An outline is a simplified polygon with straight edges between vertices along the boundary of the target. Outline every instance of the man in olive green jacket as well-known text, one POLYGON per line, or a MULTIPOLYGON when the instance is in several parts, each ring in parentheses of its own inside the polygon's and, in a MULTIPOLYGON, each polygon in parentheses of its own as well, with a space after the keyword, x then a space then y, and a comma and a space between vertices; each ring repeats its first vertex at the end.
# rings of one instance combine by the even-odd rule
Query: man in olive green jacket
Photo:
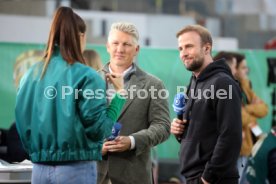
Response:
MULTIPOLYGON (((108 183, 110 180, 112 184, 153 184, 152 171, 152 164, 150 156, 150 151, 152 147, 164 141, 169 137, 170 123, 169 112, 167 98, 164 94, 165 90, 163 83, 155 77, 144 72, 133 63, 135 57, 139 50, 138 39, 138 33, 136 27, 132 24, 119 22, 112 25, 108 38, 107 49, 110 55, 110 62, 104 67, 103 71, 113 73, 119 73, 124 75, 125 88, 127 91, 127 101, 123 108, 118 120, 123 125, 120 134, 114 141, 108 141, 104 143, 102 152, 106 159, 98 163, 98 183, 108 183)), ((108 89, 112 89, 112 85, 108 85, 108 89)))

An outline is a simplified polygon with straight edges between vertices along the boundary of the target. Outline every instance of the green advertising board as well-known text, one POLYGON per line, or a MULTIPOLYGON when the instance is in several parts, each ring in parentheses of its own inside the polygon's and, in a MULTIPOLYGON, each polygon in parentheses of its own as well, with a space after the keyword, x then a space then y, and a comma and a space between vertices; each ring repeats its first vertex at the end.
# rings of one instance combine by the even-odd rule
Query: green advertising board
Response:
MULTIPOLYGON (((29 44, 7 43, 0 43, 0 92, 0 128, 9 128, 15 118, 14 113, 16 94, 16 85, 19 81, 20 78, 32 64, 40 60, 43 53, 44 45, 40 44, 29 44)), ((144 70, 160 78, 164 83, 169 92, 169 99, 171 119, 175 117, 172 107, 173 99, 175 95, 178 91, 183 91, 188 84, 192 72, 187 71, 179 58, 177 49, 164 49, 142 48, 135 62, 144 70)), ((263 131, 268 132, 271 126, 272 116, 272 99, 271 94, 274 88, 274 85, 268 86, 267 83, 268 69, 267 62, 267 58, 276 58, 276 52, 259 50, 241 50, 246 56, 247 62, 250 69, 249 77, 252 82, 253 88, 256 93, 269 107, 269 113, 266 117, 259 120, 258 121, 263 131)), ((169 140, 157 146, 158 158, 178 158, 179 143, 175 140, 173 136, 170 136, 169 140)), ((109 60, 109 57, 104 46, 88 45, 86 49, 95 49, 100 55, 104 64, 109 60)))

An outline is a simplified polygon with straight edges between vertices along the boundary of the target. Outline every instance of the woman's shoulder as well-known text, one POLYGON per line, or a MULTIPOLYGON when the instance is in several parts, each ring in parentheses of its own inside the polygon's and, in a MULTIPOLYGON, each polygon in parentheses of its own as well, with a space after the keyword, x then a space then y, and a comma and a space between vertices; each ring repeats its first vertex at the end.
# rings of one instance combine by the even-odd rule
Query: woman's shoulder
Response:
POLYGON ((99 73, 92 68, 88 66, 81 63, 73 63, 71 67, 72 73, 74 77, 73 78, 80 82, 84 82, 84 81, 98 85, 104 83, 104 81, 102 77, 101 77, 99 73))
POLYGON ((78 71, 78 73, 79 73, 83 75, 95 76, 99 76, 98 72, 96 71, 92 68, 86 65, 79 62, 75 62, 77 63, 72 64, 72 69, 78 71))

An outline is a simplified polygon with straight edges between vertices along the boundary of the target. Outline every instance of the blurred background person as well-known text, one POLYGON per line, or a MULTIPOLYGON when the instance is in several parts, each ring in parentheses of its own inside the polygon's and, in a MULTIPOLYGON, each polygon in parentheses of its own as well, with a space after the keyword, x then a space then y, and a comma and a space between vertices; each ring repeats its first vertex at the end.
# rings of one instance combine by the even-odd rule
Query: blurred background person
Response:
POLYGON ((237 61, 237 69, 236 78, 239 82, 242 90, 242 113, 243 135, 243 139, 241 151, 240 156, 238 163, 240 177, 240 184, 245 183, 246 179, 244 173, 244 169, 246 166, 247 161, 252 149, 254 144, 262 133, 262 131, 259 126, 257 120, 258 118, 262 118, 266 116, 268 112, 268 106, 257 96, 253 90, 249 79, 248 78, 248 69, 245 57, 244 55, 237 53, 233 53, 233 55, 237 61))
MULTIPOLYGON (((71 8, 65 7, 59 7, 56 12, 53 19, 48 40, 44 62, 40 62, 36 64, 25 74, 21 80, 17 95, 15 112, 17 129, 24 146, 28 153, 33 164, 32 179, 32 184, 61 183, 96 183, 97 172, 95 160, 101 160, 101 150, 104 137, 110 135, 112 126, 117 119, 124 103, 126 101, 116 93, 108 109, 105 96, 105 83, 96 71, 85 65, 85 61, 82 54, 86 44, 86 26, 82 18, 77 15, 71 8), (97 90, 102 89, 103 95, 93 97, 85 95, 87 90, 97 90), (75 92, 70 95, 64 96, 63 86, 69 87, 75 92), (51 87, 51 91, 45 90, 51 87)), ((122 90, 123 86, 122 78, 115 74, 106 76, 112 82, 116 91, 122 90)))
POLYGON ((83 54, 85 60, 87 65, 93 68, 97 71, 101 70, 103 67, 103 66, 100 56, 95 50, 91 49, 87 50, 85 50, 83 54))
POLYGON ((246 166, 247 161, 250 154, 253 146, 257 139, 262 133, 262 131, 257 122, 257 118, 261 118, 266 116, 268 112, 268 107, 254 92, 251 85, 250 81, 248 77, 248 69, 246 61, 245 56, 239 53, 228 52, 220 51, 214 58, 214 60, 219 60, 217 59, 225 58, 226 61, 231 69, 232 73, 239 82, 242 92, 242 131, 243 129, 242 138, 243 138, 242 142, 242 146, 239 159, 238 164, 240 179, 241 184, 247 182, 244 174, 244 169, 246 166))
POLYGON ((231 70, 233 76, 235 77, 237 72, 237 61, 235 57, 229 52, 221 51, 222 52, 218 52, 213 59, 215 61, 217 61, 223 58, 224 58, 226 63, 227 63, 231 70))
POLYGON ((263 184, 265 183, 276 184, 276 127, 274 126, 269 133, 263 135, 257 142, 254 146, 252 150, 252 156, 249 158, 248 165, 246 169, 246 174, 248 182, 248 183, 253 184, 263 184))

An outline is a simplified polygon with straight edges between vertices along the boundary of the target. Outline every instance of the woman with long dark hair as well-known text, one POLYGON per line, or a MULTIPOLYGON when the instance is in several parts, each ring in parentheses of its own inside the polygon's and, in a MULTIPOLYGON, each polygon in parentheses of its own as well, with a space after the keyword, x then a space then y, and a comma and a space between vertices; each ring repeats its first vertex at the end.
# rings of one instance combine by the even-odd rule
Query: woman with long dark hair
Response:
MULTIPOLYGON (((25 148, 34 164, 32 175, 32 184, 61 183, 96 183, 96 169, 95 160, 101 160, 101 151, 103 139, 110 134, 113 125, 117 119, 126 99, 121 98, 120 94, 116 93, 109 107, 107 107, 105 92, 105 83, 96 71, 85 65, 85 61, 82 54, 85 47, 85 35, 86 27, 84 21, 68 7, 60 7, 55 13, 51 27, 44 60, 33 66, 22 78, 18 91, 16 103, 16 123, 19 134, 25 148)), ((120 91, 123 87, 123 82, 122 77, 115 75, 107 75, 108 81, 113 83, 115 90, 120 91)))

